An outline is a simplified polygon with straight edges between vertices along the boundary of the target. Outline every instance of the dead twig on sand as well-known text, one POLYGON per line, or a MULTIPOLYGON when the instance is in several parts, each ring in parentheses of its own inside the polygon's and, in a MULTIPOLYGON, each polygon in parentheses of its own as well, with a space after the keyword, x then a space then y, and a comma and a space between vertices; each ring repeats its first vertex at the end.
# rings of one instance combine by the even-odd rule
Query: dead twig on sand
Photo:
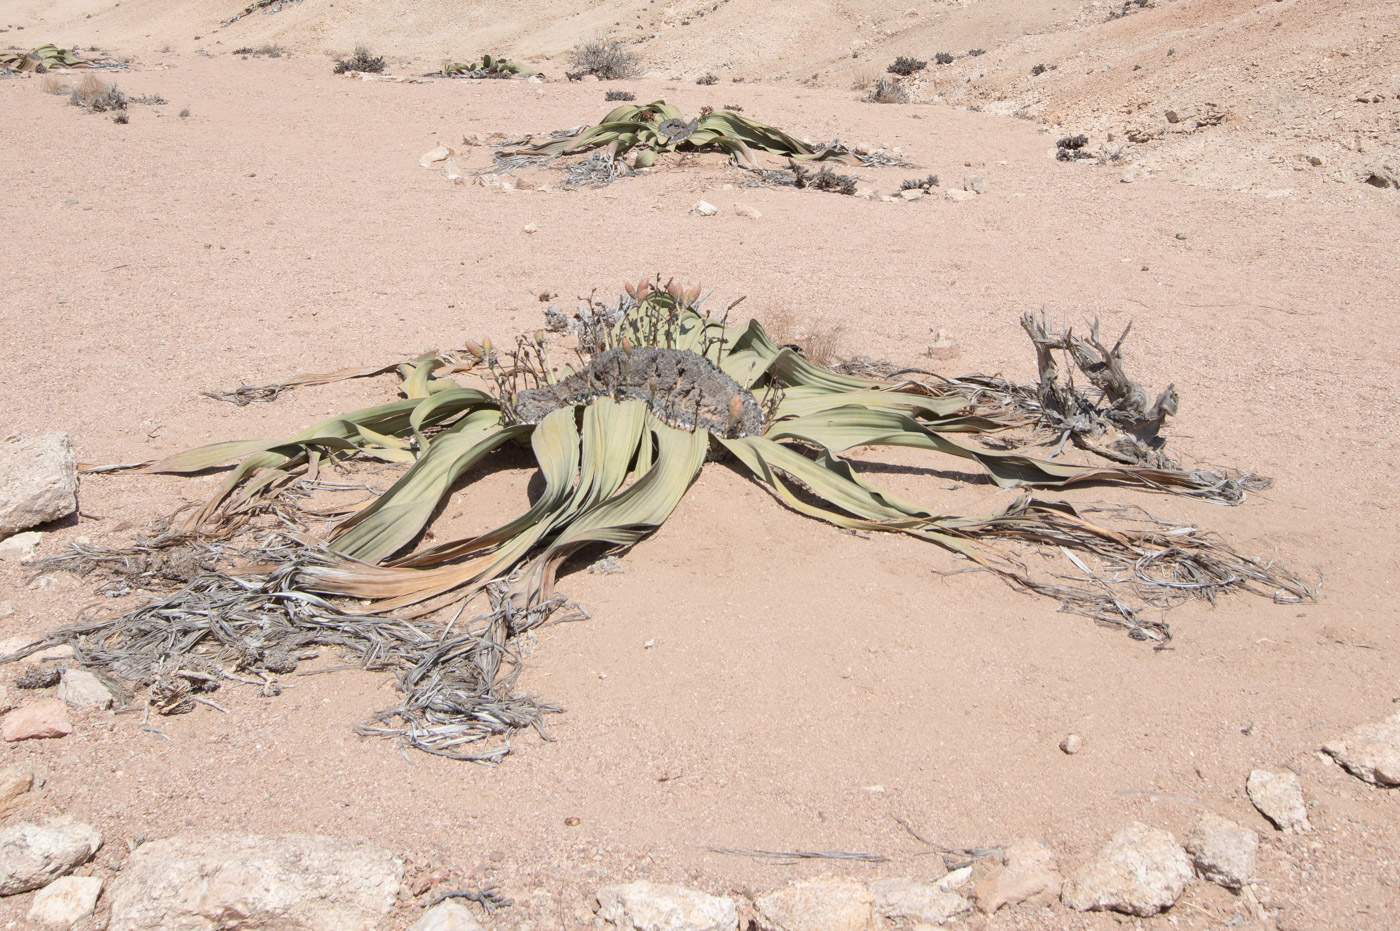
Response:
POLYGON ((745 856, 754 858, 787 860, 820 859, 843 860, 877 863, 890 862, 890 858, 882 855, 859 852, 835 851, 793 851, 789 852, 752 849, 736 849, 707 846, 706 849, 714 853, 725 855, 745 856))

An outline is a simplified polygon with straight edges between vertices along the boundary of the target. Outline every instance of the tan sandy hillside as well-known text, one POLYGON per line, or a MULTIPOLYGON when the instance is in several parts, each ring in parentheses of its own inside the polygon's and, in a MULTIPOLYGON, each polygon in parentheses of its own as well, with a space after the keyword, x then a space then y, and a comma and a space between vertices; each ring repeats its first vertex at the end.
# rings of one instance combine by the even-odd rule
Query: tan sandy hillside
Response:
POLYGON ((708 72, 729 79, 800 82, 841 89, 868 86, 898 54, 929 60, 929 68, 910 82, 916 101, 943 101, 1049 122, 1057 133, 1087 133, 1094 152, 1186 180, 1270 193, 1310 189, 1333 195, 1400 161, 1400 4, 1254 0, 1161 0, 1147 8, 1092 2, 1061 0, 976 0, 919 4, 814 0, 775 4, 760 0, 626 0, 604 4, 567 0, 463 4, 440 0, 402 4, 362 0, 304 0, 221 24, 239 12, 238 0, 222 3, 157 0, 16 0, 3 17, 11 40, 105 46, 142 56, 278 44, 302 54, 347 54, 359 41, 420 68, 489 51, 529 59, 557 78, 567 69, 567 51, 583 40, 614 36, 630 43, 653 75, 687 80, 708 72), (957 56, 952 65, 931 64, 939 51, 957 56))

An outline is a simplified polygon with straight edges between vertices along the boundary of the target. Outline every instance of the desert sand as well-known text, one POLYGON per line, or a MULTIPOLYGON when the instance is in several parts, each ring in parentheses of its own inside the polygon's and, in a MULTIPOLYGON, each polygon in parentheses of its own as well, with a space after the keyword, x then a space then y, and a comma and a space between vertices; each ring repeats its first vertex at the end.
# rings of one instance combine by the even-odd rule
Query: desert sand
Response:
MULTIPOLYGON (((597 888, 636 877, 753 894, 811 874, 937 877, 945 866, 898 823, 951 847, 995 848, 1022 836, 1047 842, 1070 870, 1132 819, 1183 834, 1205 809, 1260 832, 1258 905, 1199 882, 1154 927, 1384 928, 1400 909, 1400 810, 1395 793, 1359 783, 1318 752, 1324 741, 1395 710, 1400 522, 1388 489, 1396 466, 1400 193, 1365 181, 1400 162, 1400 7, 1324 0, 1167 0, 1107 22, 1107 4, 1002 0, 938 4, 699 2, 385 3, 307 0, 221 26, 238 6, 161 0, 11 0, 0 14, 0 44, 97 47, 130 65, 101 77, 167 105, 132 105, 127 126, 44 92, 58 76, 0 77, 0 347, 3 432, 69 431, 84 463, 136 462, 219 439, 278 435, 393 394, 385 378, 302 389, 239 409, 199 392, 400 358, 540 326, 543 293, 562 306, 654 272, 701 284, 760 318, 840 334, 840 352, 945 372, 1034 377, 1034 356, 1016 320, 1028 309, 1114 333, 1131 321, 1132 374, 1154 390, 1175 383, 1183 402, 1166 435, 1186 464, 1257 471, 1275 484, 1233 509, 1113 488, 1066 493, 1081 505, 1112 499, 1216 530, 1238 547, 1323 579, 1319 602, 1297 607, 1241 595, 1172 611, 1170 649, 1158 650, 1004 585, 911 538, 849 535, 794 514, 734 470, 708 467, 664 529, 622 558, 625 574, 568 573, 560 583, 594 618, 541 631, 521 684, 567 710, 549 719, 549 741, 522 732, 500 767, 455 763, 356 737, 352 727, 394 700, 389 679, 362 671, 302 677, 276 700, 226 688, 218 703, 141 731, 139 715, 88 714, 68 738, 5 745, 5 759, 31 761, 46 780, 24 817, 66 813, 100 827, 108 841, 90 871, 115 876, 133 839, 202 831, 299 832, 370 838, 463 884, 497 883, 517 904, 484 922, 492 929, 591 927, 597 888), (517 138, 598 120, 611 87, 695 109, 733 104, 802 138, 882 145, 920 167, 852 170, 880 195, 932 171, 945 191, 981 176, 986 194, 903 203, 759 186, 718 158, 692 158, 596 190, 504 189, 472 182, 491 152, 463 138, 517 138), (488 51, 525 60, 548 81, 367 81, 330 71, 360 41, 389 58, 388 74, 409 77, 488 51), (1280 835, 1248 803, 1244 777, 1259 766, 1300 774, 1315 831, 1280 835), (604 34, 636 39, 645 75, 603 84, 564 81, 571 46, 604 34), (986 52, 922 71, 907 105, 863 103, 864 90, 897 54, 986 52), (708 847, 879 852, 890 862, 781 862, 717 854, 708 847), (1077 132, 1117 159, 1058 162, 1055 140, 1077 132), (439 143, 455 149, 469 175, 456 184, 418 158, 439 143), (940 329, 957 341, 954 359, 925 355, 940 329), (275 42, 281 57, 231 55, 275 42), (1057 746, 1071 732, 1085 743, 1072 757, 1057 746)), ((118 546, 155 518, 210 495, 220 477, 84 476, 80 518, 45 530, 43 554, 80 539, 118 546)), ((88 581, 0 564, 0 638, 42 635, 98 600, 88 581)), ((1008 495, 897 451, 860 457, 895 492, 943 507, 992 508, 1008 495)), ((975 928, 1113 928, 1119 918, 1057 907, 1011 909, 961 922, 975 928)), ((445 511, 449 523, 485 527, 524 500, 526 461, 483 477, 474 500, 499 498, 499 515, 445 511)), ((28 895, 0 900, 0 921, 24 927, 28 895)), ((421 912, 410 900, 389 926, 406 928, 421 912)))

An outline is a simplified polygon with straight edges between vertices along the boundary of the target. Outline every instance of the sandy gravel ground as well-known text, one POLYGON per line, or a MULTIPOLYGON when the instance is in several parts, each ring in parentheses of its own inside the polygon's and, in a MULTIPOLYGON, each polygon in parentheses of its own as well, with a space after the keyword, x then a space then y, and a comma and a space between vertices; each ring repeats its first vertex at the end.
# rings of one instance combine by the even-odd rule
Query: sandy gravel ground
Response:
MULTIPOLYGON (((980 174, 989 190, 971 201, 888 202, 748 186, 742 173, 705 158, 593 191, 497 190, 420 168, 418 155, 440 143, 459 148, 469 170, 490 163, 463 135, 540 133, 601 117, 605 84, 363 81, 334 75, 316 50, 274 59, 207 54, 158 16, 143 43, 126 31, 135 66, 115 77, 128 94, 162 95, 168 105, 133 105, 129 126, 69 106, 37 77, 0 79, 0 396, 5 432, 69 431, 84 462, 139 461, 215 439, 282 434, 391 393, 388 380, 308 388, 241 410, 200 396, 199 391, 393 359, 540 325, 540 294, 606 294, 650 271, 703 283, 762 318, 840 330, 844 352, 948 371, 1033 376, 1033 359, 1016 319, 1029 308, 1070 323, 1135 324, 1129 352, 1136 376, 1154 389, 1175 382, 1184 400, 1169 436, 1189 463, 1246 468, 1275 478, 1274 488, 1233 509, 1123 491, 1075 490, 1081 505, 1108 498, 1216 529, 1244 549, 1324 576, 1321 602, 1300 608, 1242 596, 1173 612, 1171 649, 1158 651, 974 573, 916 540, 859 538, 800 518, 725 466, 708 468, 664 530, 624 558, 625 575, 569 574, 561 584, 595 619, 542 632, 523 682, 568 710, 550 721, 550 743, 522 734, 500 768, 455 764, 354 737, 353 726, 393 700, 385 678, 358 673, 303 677, 278 700, 225 690, 224 707, 159 721, 165 737, 138 729, 139 716, 91 714, 68 739, 5 746, 5 759, 32 760, 47 782, 28 815, 65 812, 98 825, 109 839, 96 869, 117 869, 131 839, 207 829, 365 836, 470 883, 495 882, 518 902, 490 928, 590 926, 592 890, 631 876, 754 893, 834 867, 719 856, 706 847, 877 851, 891 863, 835 865, 858 879, 943 872, 896 819, 949 846, 993 847, 1023 835, 1048 841, 1072 867, 1133 818, 1183 834, 1206 808, 1263 833, 1258 891, 1266 921, 1224 890, 1195 884, 1165 921, 1180 927, 1389 928, 1400 905, 1398 796, 1360 784, 1316 753, 1322 742, 1398 702, 1396 465, 1400 195, 1345 178, 1330 180, 1262 160, 1244 185, 1239 162, 1163 140, 1155 170, 1054 160, 1057 125, 935 103, 865 105, 844 77, 809 86, 764 80, 699 87, 662 69, 620 86, 691 109, 729 104, 815 141, 838 137, 898 148, 921 169, 859 169, 863 183, 888 193, 906 176, 938 173, 945 189, 980 174), (1309 799, 1312 835, 1277 835, 1248 804, 1243 779, 1256 766, 1296 769, 1309 799), (938 329, 953 335, 961 354, 935 363, 922 354, 938 329), (1066 757, 1056 746, 1067 733, 1084 735, 1085 751, 1066 757), (701 197, 720 208, 710 219, 688 213, 701 197)), ((152 518, 207 495, 218 481, 115 475, 84 479, 81 519, 51 530, 44 553, 82 537, 117 545, 152 518)), ((0 565, 0 599, 16 603, 0 638, 55 628, 95 599, 86 583, 61 576, 44 588, 0 565)), ((1005 496, 911 455, 864 456, 894 491, 953 508, 991 507, 1005 496)), ((448 509, 447 520, 483 527, 524 500, 526 472, 507 468, 481 480, 488 515, 448 509)), ((970 919, 970 928, 1114 928, 1118 919, 1057 909, 970 919)), ((438 50, 408 49, 397 75, 430 70, 438 50)), ((0 901, 0 919, 22 927, 28 896, 0 901)), ((1277 136, 1225 124, 1236 139, 1279 149, 1277 136)), ((102 16, 156 17, 151 4, 129 3, 102 16)), ((32 2, 68 38, 81 27, 32 2)), ((1105 128, 1116 87, 1093 98, 1105 128)), ((249 27, 313 12, 311 0, 249 27)), ((1057 97, 1039 112, 1079 112, 1057 97)), ((1021 38, 988 52, 1007 60, 1021 38)))

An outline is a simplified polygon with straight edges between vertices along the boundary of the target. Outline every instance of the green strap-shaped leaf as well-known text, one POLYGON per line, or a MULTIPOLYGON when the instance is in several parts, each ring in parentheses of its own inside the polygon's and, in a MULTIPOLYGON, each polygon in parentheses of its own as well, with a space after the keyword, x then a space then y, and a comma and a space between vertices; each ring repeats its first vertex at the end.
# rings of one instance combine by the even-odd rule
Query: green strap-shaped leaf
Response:
POLYGON ((477 410, 434 438, 428 448, 399 480, 369 506, 342 523, 331 545, 334 550, 347 556, 367 562, 377 562, 411 542, 426 525, 433 512, 458 479, 487 453, 504 443, 533 429, 528 425, 502 427, 498 410, 477 410))

